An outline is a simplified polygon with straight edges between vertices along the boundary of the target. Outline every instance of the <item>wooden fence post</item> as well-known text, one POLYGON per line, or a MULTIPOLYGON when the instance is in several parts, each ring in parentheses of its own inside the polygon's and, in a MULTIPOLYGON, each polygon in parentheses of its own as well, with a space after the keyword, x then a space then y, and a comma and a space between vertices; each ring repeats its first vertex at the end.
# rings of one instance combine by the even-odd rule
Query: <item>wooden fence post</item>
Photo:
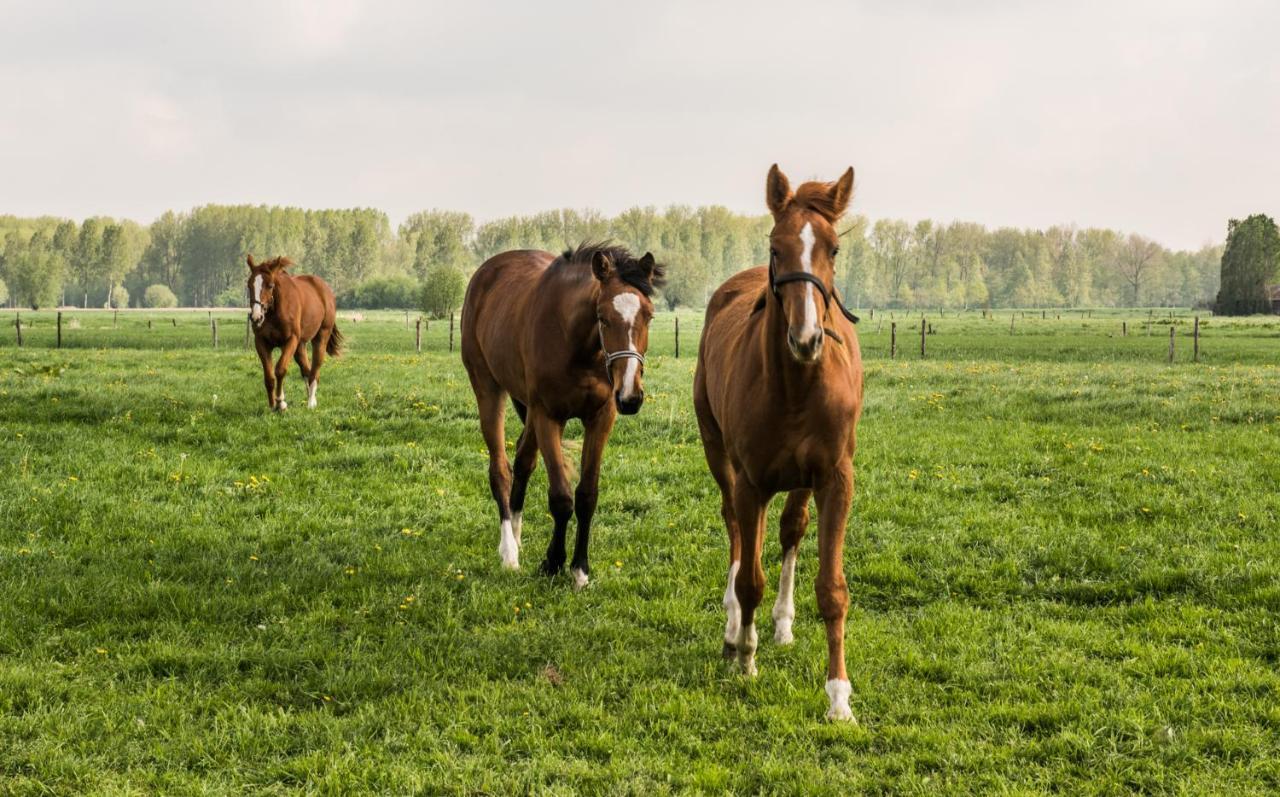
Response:
POLYGON ((20 313, 15 313, 15 324, 17 339, 17 347, 23 347, 22 328, 22 324, 20 316, 20 313))
POLYGON ((450 319, 449 342, 449 350, 452 354, 454 350, 454 314, 451 310, 450 319))
POLYGON ((219 335, 217 319, 212 318, 210 319, 212 340, 212 348, 217 349, 219 345, 219 335))
POLYGON ((1199 330, 1200 326, 1199 321, 1199 317, 1195 315, 1193 329, 1193 362, 1198 362, 1199 354, 1199 330))
POLYGON ((675 358, 679 359, 680 354, 679 341, 679 318, 678 315, 675 319, 674 335, 675 339, 675 358))
POLYGON ((1170 329, 1168 359, 1169 363, 1173 363, 1175 354, 1175 328, 1171 324, 1170 329))
POLYGON ((891 322, 891 350, 890 355, 892 360, 896 358, 896 322, 891 322))
MULTIPOLYGON (((407 330, 409 327, 409 312, 406 308, 405 313, 405 329, 407 330)), ((420 324, 420 318, 419 320, 419 326, 420 324)))
POLYGON ((118 326, 118 310, 113 310, 113 328, 118 326))
POLYGON ((172 317, 174 318, 171 318, 172 325, 175 329, 176 327, 176 317, 172 317))
POLYGON ((1011 314, 1010 331, 1011 336, 1014 332, 1014 325, 1016 314, 1011 314))
POLYGON ((152 330, 152 319, 149 318, 147 321, 147 326, 148 330, 152 330))
POLYGON ((62 346, 62 313, 60 310, 57 314, 57 347, 59 350, 62 346))
POLYGON ((1122 337, 1127 337, 1127 322, 1122 320, 1122 337))
POLYGON ((920 342, 921 358, 923 359, 926 354, 926 321, 922 316, 920 331, 920 342))
POLYGON ((416 322, 415 327, 415 347, 416 353, 421 354, 421 348, 422 321, 420 317, 416 322))

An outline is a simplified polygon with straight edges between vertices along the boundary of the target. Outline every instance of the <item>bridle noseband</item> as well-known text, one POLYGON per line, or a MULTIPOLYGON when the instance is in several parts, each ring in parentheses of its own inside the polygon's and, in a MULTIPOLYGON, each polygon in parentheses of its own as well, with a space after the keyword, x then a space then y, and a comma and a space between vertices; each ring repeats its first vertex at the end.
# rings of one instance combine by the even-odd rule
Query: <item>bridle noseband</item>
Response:
POLYGON ((598 315, 597 320, 597 330, 599 335, 601 348, 605 358, 605 366, 606 376, 610 386, 614 387, 611 366, 614 362, 621 359, 636 359, 642 367, 646 361, 644 355, 633 349, 620 350, 615 352, 610 352, 606 346, 603 331, 603 321, 598 315))
MULTIPOLYGON (((828 289, 824 282, 814 274, 807 272, 795 272, 778 276, 776 272, 777 253, 771 249, 768 269, 769 289, 771 294, 781 302, 781 296, 778 286, 795 282, 807 282, 815 286, 823 297, 824 303, 828 310, 833 299, 837 307, 848 321, 854 324, 859 323, 859 318, 844 307, 834 288, 828 289)), ((830 330, 824 329, 827 334, 841 342, 838 336, 830 330)))

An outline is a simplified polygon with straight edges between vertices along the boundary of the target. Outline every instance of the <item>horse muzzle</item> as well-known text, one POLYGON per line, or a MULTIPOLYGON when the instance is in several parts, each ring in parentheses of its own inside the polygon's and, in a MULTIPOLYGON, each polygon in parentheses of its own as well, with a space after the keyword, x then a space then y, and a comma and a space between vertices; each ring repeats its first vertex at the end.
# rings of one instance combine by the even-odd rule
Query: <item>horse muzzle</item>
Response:
POLYGON ((816 334, 809 335, 803 339, 798 338, 793 332, 789 330, 787 336, 788 347, 794 359, 798 362, 805 364, 817 362, 821 357, 823 346, 823 334, 820 328, 816 334))
POLYGON ((622 397, 621 392, 615 392, 614 398, 618 412, 623 415, 633 415, 638 413, 644 401, 644 392, 640 390, 625 398, 622 397))

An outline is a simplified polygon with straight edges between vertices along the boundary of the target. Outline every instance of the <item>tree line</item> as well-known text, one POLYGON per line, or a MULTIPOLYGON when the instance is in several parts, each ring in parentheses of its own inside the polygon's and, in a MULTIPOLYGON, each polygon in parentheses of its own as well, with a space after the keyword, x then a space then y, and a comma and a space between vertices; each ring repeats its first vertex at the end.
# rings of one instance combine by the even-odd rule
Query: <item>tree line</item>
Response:
MULTIPOLYGON (((158 300, 192 306, 243 306, 246 252, 267 257, 285 253, 298 262, 297 272, 318 274, 331 283, 343 307, 422 307, 433 314, 445 314, 459 305, 468 275, 485 259, 507 249, 534 248, 558 252, 581 241, 610 238, 669 264, 669 280, 662 297, 668 307, 701 306, 719 283, 742 268, 768 261, 770 216, 737 214, 721 206, 633 207, 611 217, 594 210, 558 210, 479 223, 467 213, 435 209, 414 214, 393 230, 386 213, 373 209, 307 210, 292 207, 207 205, 184 212, 167 212, 146 227, 128 220, 94 217, 78 223, 67 219, 0 216, 0 302, 16 306, 149 306, 158 300)), ((850 307, 955 308, 1189 305, 1208 304, 1217 294, 1223 247, 1210 245, 1194 251, 1172 251, 1141 235, 1063 225, 1045 229, 989 228, 973 222, 904 221, 853 216, 843 220, 836 284, 850 307)))

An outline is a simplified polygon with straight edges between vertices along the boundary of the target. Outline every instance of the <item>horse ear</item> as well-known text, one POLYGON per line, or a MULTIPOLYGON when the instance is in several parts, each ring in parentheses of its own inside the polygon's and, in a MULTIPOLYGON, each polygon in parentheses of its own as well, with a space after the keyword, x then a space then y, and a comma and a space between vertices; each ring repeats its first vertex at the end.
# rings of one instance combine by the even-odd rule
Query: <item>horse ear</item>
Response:
POLYGON ((829 194, 834 212, 837 218, 843 215, 847 209, 853 194, 854 170, 850 166, 843 175, 833 184, 829 194))
POLYGON ((602 282, 606 281, 609 277, 613 268, 612 263, 608 255, 604 251, 597 250, 592 257, 592 270, 595 277, 602 282))
POLYGON ((255 268, 257 264, 256 264, 253 256, 251 253, 246 255, 247 266, 251 269, 255 268))
POLYGON ((655 265, 655 258, 650 252, 646 252, 639 260, 639 266, 647 277, 651 277, 653 273, 655 265))
POLYGON ((793 195, 787 178, 775 162, 769 170, 766 186, 766 203, 775 220, 780 216, 793 195))
POLYGON ((291 263, 284 256, 277 256, 272 262, 270 269, 273 274, 282 270, 291 263))

